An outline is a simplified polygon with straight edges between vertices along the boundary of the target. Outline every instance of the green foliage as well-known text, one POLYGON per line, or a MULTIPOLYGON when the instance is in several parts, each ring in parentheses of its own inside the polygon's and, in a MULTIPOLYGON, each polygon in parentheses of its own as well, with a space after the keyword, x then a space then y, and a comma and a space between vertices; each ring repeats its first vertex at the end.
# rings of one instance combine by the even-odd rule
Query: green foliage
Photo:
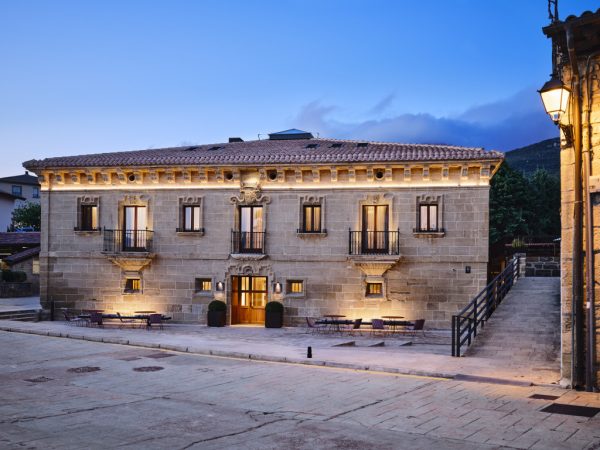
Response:
POLYGON ((12 215, 12 229, 17 229, 25 227, 33 227, 36 231, 40 231, 41 217, 41 206, 39 203, 27 202, 13 210, 12 215))
POLYGON ((553 239, 560 235, 560 183, 557 177, 550 175, 545 169, 538 169, 528 178, 518 171, 513 170, 505 161, 492 180, 490 192, 490 244, 501 242, 515 242, 518 246, 523 238, 538 238, 553 239))
POLYGON ((214 300, 208 304, 208 311, 226 311, 227 308, 225 303, 222 301, 218 300, 214 300))
POLYGON ((20 271, 2 270, 1 277, 2 280, 6 282, 25 282, 27 279, 27 274, 24 272, 20 271))
POLYGON ((265 308, 265 312, 274 313, 283 313, 284 307, 282 303, 275 301, 271 301, 266 304, 265 308))

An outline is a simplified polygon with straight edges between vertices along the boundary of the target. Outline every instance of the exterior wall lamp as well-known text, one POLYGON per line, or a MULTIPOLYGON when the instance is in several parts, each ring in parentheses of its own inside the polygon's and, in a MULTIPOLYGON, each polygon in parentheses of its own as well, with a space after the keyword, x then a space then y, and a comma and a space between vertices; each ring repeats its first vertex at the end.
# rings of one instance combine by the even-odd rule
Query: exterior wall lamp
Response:
POLYGON ((560 127, 564 134, 568 145, 572 145, 572 125, 562 124, 562 118, 567 117, 567 113, 571 91, 556 75, 552 75, 551 79, 543 85, 539 92, 542 102, 546 112, 550 117, 554 123, 560 127))
POLYGON ((219 292, 223 292, 224 290, 224 283, 222 281, 218 281, 216 285, 216 291, 219 292))
POLYGON ((282 284, 280 282, 276 282, 274 285, 274 293, 279 294, 283 293, 282 292, 282 284))

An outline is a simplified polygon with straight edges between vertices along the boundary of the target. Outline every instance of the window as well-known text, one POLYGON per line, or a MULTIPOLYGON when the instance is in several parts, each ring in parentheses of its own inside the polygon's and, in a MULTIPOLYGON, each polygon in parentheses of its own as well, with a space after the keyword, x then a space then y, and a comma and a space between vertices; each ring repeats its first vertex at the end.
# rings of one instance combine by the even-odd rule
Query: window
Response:
POLYGON ((81 205, 80 216, 80 222, 79 231, 96 231, 98 228, 98 205, 81 205))
POLYGON ((200 224, 200 205, 193 205, 189 206, 183 206, 182 216, 183 222, 181 227, 182 231, 201 231, 200 224))
POLYGON ((419 204, 419 224, 418 231, 431 231, 435 232, 438 231, 438 204, 419 204))
POLYGON ((139 293, 141 290, 141 279, 139 278, 127 278, 125 283, 125 287, 124 292, 127 293, 139 293))
POLYGON ((296 295, 300 295, 304 293, 304 282, 301 280, 288 280, 287 283, 287 293, 289 294, 296 295))
POLYGON ((39 188, 37 187, 33 187, 33 191, 32 198, 39 198, 39 188))
POLYGON ((195 281, 195 291, 198 292, 211 292, 212 290, 212 280, 209 278, 196 278, 195 281))
POLYGON ((382 283, 367 283, 366 290, 366 296, 374 296, 372 297, 378 296, 376 297, 382 296, 383 292, 383 287, 382 283))
POLYGON ((17 196, 22 196, 22 186, 16 185, 12 185, 12 195, 17 196))
POLYGON ((302 232, 307 233, 320 233, 322 229, 321 226, 321 205, 303 205, 303 225, 302 232))
POLYGON ((37 275, 40 273, 40 265, 39 258, 34 258, 32 262, 32 274, 37 275))

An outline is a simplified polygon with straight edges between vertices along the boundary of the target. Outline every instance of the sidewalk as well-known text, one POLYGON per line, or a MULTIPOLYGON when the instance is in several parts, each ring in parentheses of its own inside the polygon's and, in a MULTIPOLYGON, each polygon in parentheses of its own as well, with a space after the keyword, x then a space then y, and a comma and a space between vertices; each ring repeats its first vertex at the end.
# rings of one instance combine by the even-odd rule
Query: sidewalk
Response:
POLYGON ((515 358, 514 362, 501 358, 477 356, 454 358, 450 356, 450 337, 448 332, 427 332, 425 337, 387 337, 320 335, 307 334, 304 328, 267 329, 262 327, 237 326, 221 328, 214 328, 198 325, 168 324, 164 330, 125 329, 109 326, 102 329, 72 326, 64 322, 28 322, 0 321, 0 330, 134 346, 154 348, 201 354, 267 361, 316 365, 427 376, 516 384, 557 384, 559 379, 559 368, 556 362, 536 362, 532 365, 526 360, 515 358), (313 359, 307 358, 307 346, 312 346, 313 359))

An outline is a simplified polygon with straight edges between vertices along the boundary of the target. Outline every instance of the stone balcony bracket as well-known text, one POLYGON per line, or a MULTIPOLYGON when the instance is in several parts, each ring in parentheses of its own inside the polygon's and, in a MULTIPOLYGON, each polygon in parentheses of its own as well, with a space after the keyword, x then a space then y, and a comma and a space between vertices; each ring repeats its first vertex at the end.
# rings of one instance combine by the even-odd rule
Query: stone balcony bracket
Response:
POLYGON ((400 261, 401 257, 400 255, 352 255, 347 258, 367 276, 381 277, 388 270, 400 261))
POLYGON ((145 267, 149 266, 155 257, 155 253, 143 252, 144 253, 136 252, 124 252, 117 254, 112 254, 104 253, 111 262, 120 267, 125 271, 136 272, 142 271, 145 267))
POLYGON ((256 261, 261 260, 266 258, 267 256, 266 254, 258 253, 231 253, 230 256, 232 259, 246 261, 256 261))

